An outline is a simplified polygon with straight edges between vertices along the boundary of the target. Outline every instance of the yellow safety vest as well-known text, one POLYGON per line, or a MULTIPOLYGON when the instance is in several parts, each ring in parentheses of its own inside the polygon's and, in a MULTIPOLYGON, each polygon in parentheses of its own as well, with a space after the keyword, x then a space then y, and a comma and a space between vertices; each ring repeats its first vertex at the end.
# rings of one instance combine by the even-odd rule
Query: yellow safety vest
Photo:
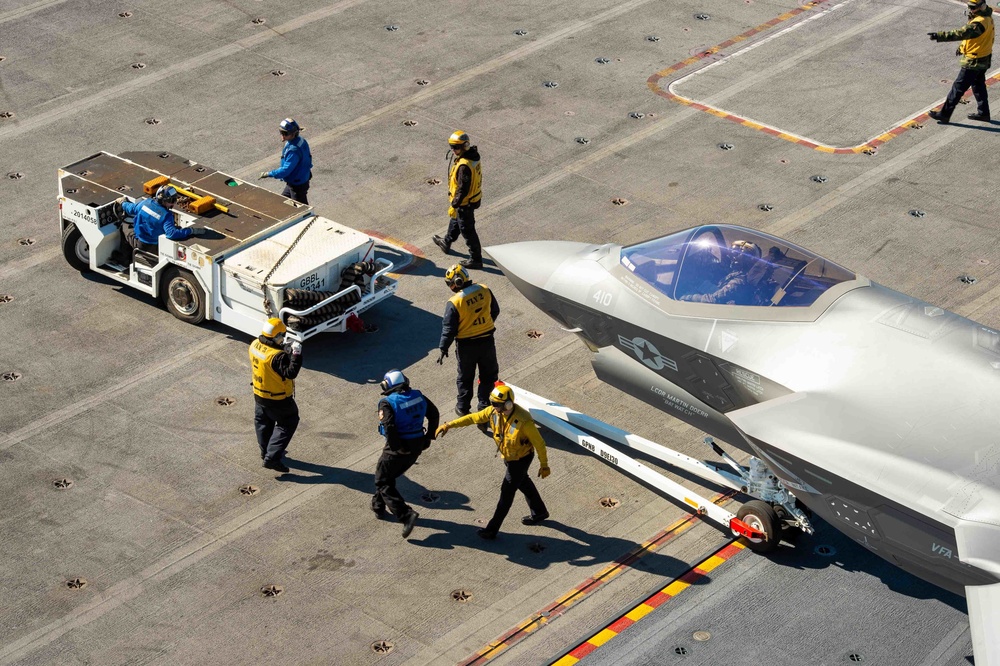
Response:
POLYGON ((273 368, 272 363, 273 358, 284 350, 265 345, 258 338, 249 346, 249 353, 252 369, 252 384, 254 394, 262 398, 277 400, 285 399, 291 397, 294 392, 294 381, 280 376, 273 368))
POLYGON ((456 338, 460 340, 480 337, 491 333, 496 329, 491 315, 492 295, 489 289, 483 284, 475 284, 466 287, 449 299, 458 312, 459 324, 456 338))
POLYGON ((967 58, 974 59, 982 58, 991 55, 994 38, 994 22, 992 16, 977 16, 970 21, 973 23, 982 23, 984 27, 984 31, 980 36, 962 41, 959 47, 959 53, 967 58))
POLYGON ((472 161, 464 157, 455 161, 451 168, 449 180, 449 189, 451 201, 453 200, 458 189, 458 183, 457 178, 458 170, 461 165, 465 165, 469 167, 471 171, 471 182, 468 194, 463 200, 459 201, 456 207, 466 206, 480 201, 482 196, 481 189, 481 166, 479 161, 472 161))

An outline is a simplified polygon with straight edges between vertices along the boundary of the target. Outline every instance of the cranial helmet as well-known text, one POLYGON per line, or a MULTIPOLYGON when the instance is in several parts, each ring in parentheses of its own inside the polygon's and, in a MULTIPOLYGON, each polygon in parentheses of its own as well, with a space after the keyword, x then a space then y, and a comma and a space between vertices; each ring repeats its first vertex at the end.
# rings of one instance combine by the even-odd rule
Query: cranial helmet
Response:
POLYGON ((280 320, 282 319, 272 317, 267 320, 264 325, 262 331, 262 335, 269 338, 275 338, 279 335, 285 334, 287 330, 286 325, 280 320))
POLYGON ((163 185, 156 190, 155 197, 156 200, 161 203, 174 203, 178 197, 178 192, 172 185, 163 185))
POLYGON ((514 394, 511 388, 499 380, 490 395, 489 400, 496 410, 507 410, 514 406, 514 394))
POLYGON ((401 371, 397 369, 393 369, 386 373, 383 379, 380 383, 380 387, 384 396, 395 391, 406 389, 409 385, 409 381, 401 371))
POLYGON ((458 290, 463 288, 471 283, 471 278, 467 270, 459 264, 455 264, 446 271, 445 276, 446 283, 454 290, 458 290))
POLYGON ((452 133, 448 140, 449 146, 460 146, 468 144, 470 141, 469 137, 465 131, 457 130, 452 133))
POLYGON ((282 133, 287 134, 292 134, 296 133, 300 131, 300 127, 294 119, 290 118, 286 118, 279 123, 279 128, 282 133))

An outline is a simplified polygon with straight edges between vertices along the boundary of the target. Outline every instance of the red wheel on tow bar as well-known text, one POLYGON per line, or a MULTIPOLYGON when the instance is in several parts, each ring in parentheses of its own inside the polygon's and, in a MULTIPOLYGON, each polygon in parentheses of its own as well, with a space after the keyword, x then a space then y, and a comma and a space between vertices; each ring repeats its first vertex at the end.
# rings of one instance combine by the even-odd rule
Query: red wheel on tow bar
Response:
POLYGON ((737 513, 737 518, 763 536, 753 538, 744 536, 740 537, 741 542, 754 552, 763 553, 773 551, 780 541, 781 527, 782 525, 773 507, 769 504, 760 500, 751 500, 744 504, 737 513))

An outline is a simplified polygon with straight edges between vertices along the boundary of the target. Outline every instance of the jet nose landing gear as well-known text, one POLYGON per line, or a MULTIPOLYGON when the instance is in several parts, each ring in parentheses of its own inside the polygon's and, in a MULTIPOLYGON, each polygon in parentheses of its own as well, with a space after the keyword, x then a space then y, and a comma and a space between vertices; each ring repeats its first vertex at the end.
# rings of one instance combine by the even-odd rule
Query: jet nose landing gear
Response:
POLYGON ((742 506, 737 513, 738 520, 751 529, 751 533, 746 533, 741 530, 733 529, 734 535, 740 536, 743 543, 754 552, 765 553, 773 551, 781 540, 782 523, 774 507, 763 501, 754 499, 749 501, 742 506))

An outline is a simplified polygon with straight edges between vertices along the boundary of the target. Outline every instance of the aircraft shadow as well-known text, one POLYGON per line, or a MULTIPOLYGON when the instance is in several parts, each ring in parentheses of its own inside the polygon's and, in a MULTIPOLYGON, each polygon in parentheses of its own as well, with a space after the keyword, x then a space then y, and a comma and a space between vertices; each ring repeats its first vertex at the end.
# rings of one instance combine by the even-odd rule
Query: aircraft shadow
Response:
MULTIPOLYGON (((636 542, 623 539, 598 535, 550 519, 533 529, 538 531, 531 534, 510 533, 502 530, 494 541, 483 540, 476 533, 481 526, 473 524, 461 524, 438 519, 420 517, 414 535, 408 541, 413 545, 436 549, 451 550, 462 547, 505 555, 509 562, 533 569, 546 569, 552 564, 564 562, 572 566, 588 567, 597 564, 610 563, 635 548, 636 542), (553 530, 568 538, 552 536, 553 530), (424 537, 428 530, 437 530, 424 537)), ((642 559, 646 567, 679 575, 690 566, 682 560, 660 553, 648 553, 642 559)), ((518 520, 513 509, 505 523, 518 520)))
MULTIPOLYGON (((363 493, 363 498, 358 498, 359 506, 369 510, 369 500, 374 491, 374 472, 362 472, 319 464, 286 457, 285 462, 292 472, 275 477, 278 482, 309 485, 314 484, 324 484, 339 485, 363 493)), ((407 503, 417 507, 432 509, 472 511, 469 497, 459 492, 448 490, 431 490, 405 476, 397 481, 397 487, 407 503)))
POLYGON ((818 570, 833 566, 849 571, 866 574, 878 578, 891 591, 917 599, 935 599, 963 613, 968 612, 965 599, 908 573, 871 552, 820 518, 813 516, 812 520, 816 533, 811 536, 796 530, 788 530, 778 548, 773 552, 763 555, 776 564, 802 570, 818 570))

